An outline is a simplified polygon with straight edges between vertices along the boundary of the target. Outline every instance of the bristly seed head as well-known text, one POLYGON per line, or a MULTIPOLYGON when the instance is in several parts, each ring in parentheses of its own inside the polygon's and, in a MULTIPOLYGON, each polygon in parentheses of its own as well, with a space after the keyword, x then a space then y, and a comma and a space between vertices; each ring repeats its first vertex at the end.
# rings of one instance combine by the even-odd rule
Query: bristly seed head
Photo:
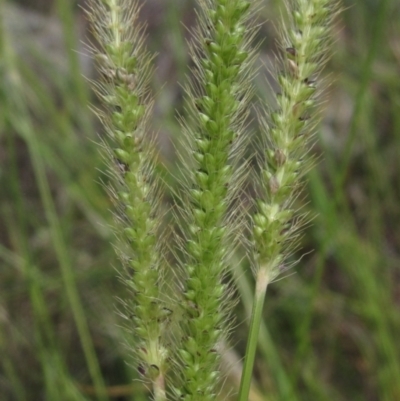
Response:
POLYGON ((109 160, 113 187, 111 193, 116 202, 116 222, 122 262, 124 266, 124 280, 132 295, 123 302, 133 323, 127 328, 134 333, 140 346, 132 350, 139 360, 138 371, 149 378, 153 384, 154 393, 164 394, 158 401, 165 401, 165 390, 159 386, 165 381, 158 378, 166 372, 168 353, 163 343, 165 332, 164 328, 172 311, 165 307, 161 299, 161 291, 163 287, 161 269, 163 262, 161 255, 162 241, 158 234, 161 218, 158 208, 157 179, 154 174, 155 159, 154 150, 150 141, 145 140, 148 136, 148 121, 152 106, 149 85, 151 74, 151 55, 145 50, 142 29, 138 21, 140 8, 136 0, 89 0, 89 4, 87 14, 92 25, 93 33, 101 48, 100 52, 95 50, 100 80, 94 87, 105 106, 107 111, 100 115, 110 139, 106 146, 110 147, 105 153, 109 160))

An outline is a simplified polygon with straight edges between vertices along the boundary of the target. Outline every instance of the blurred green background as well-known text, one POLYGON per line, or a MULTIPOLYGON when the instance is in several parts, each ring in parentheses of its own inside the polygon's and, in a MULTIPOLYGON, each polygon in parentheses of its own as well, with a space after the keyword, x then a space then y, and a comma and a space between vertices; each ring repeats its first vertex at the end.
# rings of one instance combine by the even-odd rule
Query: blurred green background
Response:
MULTIPOLYGON (((149 394, 135 379, 138 373, 126 359, 125 343, 130 341, 117 313, 117 297, 123 297, 125 290, 116 277, 117 262, 112 246, 110 202, 99 182, 108 180, 94 141, 101 130, 88 105, 96 101, 84 77, 94 77, 93 65, 84 47, 90 35, 80 4, 66 0, 1 0, 0 71, 0 401, 146 400, 149 394)), ((290 276, 272 285, 268 292, 250 401, 358 401, 400 401, 400 3, 396 0, 346 0, 335 28, 334 54, 324 73, 332 83, 324 93, 324 116, 314 151, 321 159, 309 175, 303 205, 315 217, 303 236, 303 250, 295 258, 305 254, 290 276)), ((176 162, 174 147, 181 132, 176 116, 182 109, 182 84, 190 70, 186 41, 195 22, 194 0, 146 0, 141 14, 148 27, 148 47, 157 54, 153 88, 157 98, 153 122, 162 161, 171 174, 165 177, 173 187, 176 162)), ((227 381, 220 398, 232 399, 244 350, 253 282, 251 274, 239 271, 238 290, 241 300, 236 309, 237 327, 232 336, 233 347, 224 356, 227 381)), ((273 62, 282 1, 266 0, 256 22, 262 23, 257 40, 263 41, 256 85, 258 97, 271 99, 266 66, 273 62)), ((236 269, 249 270, 238 253, 236 269)))

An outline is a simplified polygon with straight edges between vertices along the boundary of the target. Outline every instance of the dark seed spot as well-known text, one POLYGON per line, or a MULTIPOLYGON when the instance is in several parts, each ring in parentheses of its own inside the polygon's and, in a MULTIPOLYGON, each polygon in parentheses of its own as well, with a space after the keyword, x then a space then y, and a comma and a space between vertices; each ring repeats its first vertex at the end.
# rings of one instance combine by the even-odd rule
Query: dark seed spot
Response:
POLYGON ((306 77, 303 82, 308 85, 311 86, 313 86, 316 82, 316 80, 315 79, 307 78, 306 77))
POLYGON ((143 365, 144 364, 139 364, 138 367, 138 373, 142 376, 144 376, 146 373, 146 371, 143 365))
POLYGON ((288 47, 287 49, 286 47, 286 52, 290 55, 294 57, 298 54, 297 53, 296 49, 292 47, 288 47))
POLYGON ((152 364, 150 365, 152 369, 156 370, 158 373, 160 370, 158 366, 156 366, 158 365, 152 364))

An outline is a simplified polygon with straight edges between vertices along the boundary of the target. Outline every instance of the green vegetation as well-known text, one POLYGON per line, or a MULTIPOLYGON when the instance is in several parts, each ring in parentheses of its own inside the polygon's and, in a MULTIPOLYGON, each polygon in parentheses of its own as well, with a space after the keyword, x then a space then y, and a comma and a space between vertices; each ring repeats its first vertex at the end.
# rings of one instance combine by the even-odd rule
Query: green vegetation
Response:
MULTIPOLYGON (((155 105, 149 119, 141 120, 150 132, 159 132, 153 144, 161 150, 157 157, 124 154, 127 139, 113 134, 120 119, 106 120, 110 142, 89 109, 89 102, 98 106, 80 67, 80 44, 75 26, 81 11, 64 0, 55 1, 52 13, 61 17, 58 51, 63 61, 57 61, 49 48, 38 46, 34 34, 17 36, 5 1, 0 38, 0 185, 0 352, 0 392, 2 400, 149 400, 148 388, 135 380, 144 374, 157 385, 161 374, 170 373, 176 389, 167 384, 167 398, 173 399, 183 388, 186 399, 198 398, 189 385, 178 385, 189 372, 180 372, 175 363, 188 359, 193 348, 191 339, 198 312, 187 288, 181 310, 170 306, 177 289, 198 286, 198 278, 214 279, 192 268, 198 255, 193 239, 198 237, 190 214, 199 217, 198 204, 192 200, 193 212, 174 214, 169 212, 171 199, 180 200, 185 180, 193 198, 204 188, 204 167, 190 177, 183 172, 167 141, 173 141, 187 166, 202 162, 201 152, 194 153, 195 161, 188 159, 187 144, 179 143, 183 131, 194 134, 189 146, 199 145, 198 133, 205 136, 217 118, 202 88, 211 64, 202 63, 197 82, 186 87, 194 99, 193 104, 184 103, 179 84, 187 81, 189 57, 184 45, 192 26, 194 2, 172 1, 148 2, 142 17, 148 19, 146 46, 154 54, 157 69, 150 83, 155 105), (129 286, 129 274, 141 274, 131 252, 138 256, 136 233, 129 232, 116 247, 126 262, 124 270, 114 251, 113 200, 100 183, 116 186, 115 176, 137 183, 127 172, 152 170, 164 181, 154 188, 144 179, 144 191, 161 188, 157 201, 159 229, 165 248, 156 247, 148 263, 163 270, 163 280, 147 274, 144 288, 149 294, 129 286), (139 297, 158 297, 162 285, 164 294, 156 305, 149 303, 158 324, 152 326, 152 337, 144 336, 139 347, 129 331, 146 319, 132 297, 132 291, 139 297), (97 134, 113 147, 122 169, 116 171, 98 151, 97 134), (168 230, 174 225, 183 246, 177 252, 171 245, 176 239, 168 230), (138 367, 130 363, 133 349, 143 361, 138 367), (174 323, 190 315, 192 320, 179 329, 174 323), (122 309, 117 297, 127 304, 122 317, 114 311, 122 309), (175 109, 184 117, 184 129, 178 124, 175 109), (173 350, 166 359, 164 345, 173 350), (187 274, 187 279, 177 283, 177 277, 187 274)), ((396 0, 346 3, 332 33, 334 55, 318 78, 328 77, 330 85, 323 95, 325 117, 317 130, 317 143, 312 154, 320 159, 312 171, 307 173, 306 188, 292 205, 313 218, 300 241, 301 250, 294 249, 284 267, 298 261, 293 270, 284 270, 291 276, 268 286, 265 308, 260 308, 260 328, 249 400, 374 400, 395 401, 400 398, 400 348, 397 340, 400 330, 398 307, 400 247, 399 218, 400 81, 398 75, 400 64, 400 12, 396 0)), ((231 246, 222 271, 215 276, 223 290, 234 279, 238 292, 227 302, 241 296, 231 313, 235 321, 228 342, 216 339, 222 358, 211 348, 201 374, 210 375, 215 364, 221 363, 223 386, 216 385, 217 399, 235 399, 240 386, 237 371, 243 363, 254 290, 252 267, 242 246, 235 246, 241 222, 228 219, 226 243, 231 246)), ((233 170, 240 172, 232 189, 240 196, 240 203, 228 204, 228 214, 240 207, 251 210, 250 199, 265 196, 255 184, 265 129, 256 126, 257 113, 247 106, 238 119, 246 118, 240 156, 249 162, 240 168, 233 143, 233 170)), ((272 1, 258 9, 255 21, 261 24, 259 31, 250 29, 244 46, 260 46, 261 59, 268 65, 274 60, 282 2, 272 1)), ((113 52, 120 87, 114 94, 111 86, 106 87, 112 111, 122 115, 126 109, 123 100, 140 105, 150 92, 146 87, 132 99, 124 95, 124 87, 133 82, 120 68, 139 68, 113 52)), ((250 54, 249 62, 255 61, 259 74, 250 73, 256 93, 273 111, 286 97, 275 99, 266 77, 268 69, 250 54)), ((248 97, 253 87, 244 85, 227 103, 248 97)), ((290 61, 297 56, 296 47, 283 43, 290 61)), ((228 122, 220 120, 216 126, 229 137, 228 122)), ((212 19, 200 12, 205 33, 212 19)), ((126 182, 113 191, 124 200, 126 182)), ((127 124, 137 124, 124 118, 117 131, 124 133, 127 124)), ((220 297, 218 288, 216 297, 199 300, 213 305, 220 297)), ((219 46, 214 36, 211 43, 198 42, 198 46, 219 46)), ((130 215, 126 203, 123 209, 131 220, 147 217, 130 215)), ((144 206, 139 210, 153 218, 156 214, 144 206)), ((296 67, 283 60, 290 75, 296 67)), ((273 141, 274 157, 282 145, 273 141)), ((268 179, 267 191, 271 191, 271 176, 264 174, 268 179)), ((219 141, 211 149, 220 152, 219 141)), ((202 332, 201 342, 211 337, 202 332)), ((142 224, 152 232, 157 227, 142 224)), ((143 64, 152 57, 138 59, 143 64)), ((218 168, 207 162, 205 168, 218 168)), ((281 167, 268 163, 269 169, 281 167)))

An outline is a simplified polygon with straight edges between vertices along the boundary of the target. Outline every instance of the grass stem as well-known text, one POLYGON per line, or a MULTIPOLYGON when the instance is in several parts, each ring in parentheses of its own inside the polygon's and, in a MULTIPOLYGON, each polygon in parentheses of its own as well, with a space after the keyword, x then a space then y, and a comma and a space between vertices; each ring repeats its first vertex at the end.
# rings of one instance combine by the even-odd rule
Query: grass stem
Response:
POLYGON ((249 396, 253 369, 261 322, 264 303, 267 287, 270 281, 268 273, 270 269, 266 268, 260 268, 257 275, 255 295, 253 304, 247 344, 244 364, 238 398, 238 401, 247 401, 249 396))

